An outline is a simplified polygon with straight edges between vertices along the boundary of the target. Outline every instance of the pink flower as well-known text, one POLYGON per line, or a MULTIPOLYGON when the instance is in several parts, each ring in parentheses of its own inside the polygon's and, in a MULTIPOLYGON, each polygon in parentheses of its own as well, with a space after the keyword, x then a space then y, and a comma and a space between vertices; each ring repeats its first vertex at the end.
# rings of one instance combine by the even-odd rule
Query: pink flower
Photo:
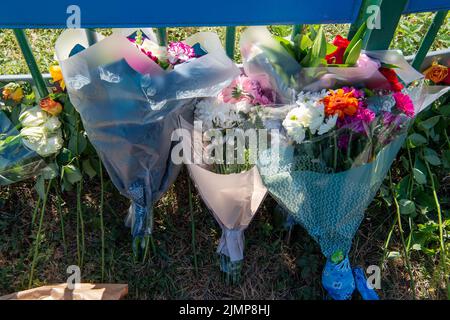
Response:
POLYGON ((397 92, 393 94, 394 100, 395 98, 397 108, 407 115, 407 116, 412 118, 415 114, 414 105, 412 101, 409 96, 404 94, 400 92, 397 92))
POLYGON ((266 105, 272 103, 274 99, 272 99, 266 95, 259 82, 248 77, 244 75, 240 75, 238 78, 234 79, 230 85, 222 91, 221 96, 224 102, 229 103, 236 103, 245 100, 252 104, 257 105, 255 104, 266 105))
POLYGON ((363 133, 366 131, 366 127, 374 120, 376 116, 375 112, 367 108, 363 107, 359 107, 355 115, 351 116, 346 116, 338 122, 338 127, 341 128, 343 127, 348 128, 358 133, 363 133))
POLYGON ((168 47, 167 50, 169 63, 173 65, 185 62, 195 57, 195 53, 194 49, 190 46, 182 42, 170 42, 168 47))
POLYGON ((149 50, 148 50, 144 47, 142 45, 138 45, 136 42, 136 39, 130 37, 126 38, 131 42, 135 44, 135 45, 140 51, 146 55, 155 62, 158 63, 159 59, 149 50))

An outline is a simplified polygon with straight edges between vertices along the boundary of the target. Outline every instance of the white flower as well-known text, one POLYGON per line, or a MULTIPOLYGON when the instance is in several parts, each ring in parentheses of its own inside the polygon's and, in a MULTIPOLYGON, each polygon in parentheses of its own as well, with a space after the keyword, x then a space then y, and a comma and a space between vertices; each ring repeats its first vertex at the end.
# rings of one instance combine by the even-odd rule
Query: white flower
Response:
POLYGON ((63 146, 63 142, 61 130, 58 130, 49 134, 45 127, 24 127, 21 131, 22 140, 25 146, 39 154, 40 156, 45 157, 49 156, 58 152, 63 146))
POLYGON ((49 116, 44 124, 44 127, 50 132, 52 132, 60 128, 61 127, 61 123, 58 118, 58 117, 53 116, 49 116))
POLYGON ((301 125, 306 129, 307 127, 313 135, 323 122, 324 116, 323 110, 323 106, 316 106, 314 105, 301 103, 298 107, 292 109, 287 115, 285 120, 289 119, 296 122, 301 125))
POLYGON ((326 133, 335 127, 338 117, 338 115, 336 114, 331 117, 328 117, 325 121, 319 128, 317 133, 319 134, 317 135, 321 135, 326 133))
POLYGON ((42 157, 46 157, 58 152, 62 148, 63 144, 62 133, 60 128, 61 124, 58 117, 52 116, 42 110, 39 106, 35 106, 24 111, 20 114, 19 119, 23 127, 20 132, 24 145, 37 153, 42 157))
POLYGON ((245 114, 248 114, 251 110, 253 106, 253 105, 248 102, 248 101, 244 99, 244 100, 239 101, 235 104, 235 108, 237 112, 241 112, 245 114))
POLYGON ((59 117, 52 116, 46 112, 41 109, 40 106, 36 106, 25 110, 20 114, 19 119, 23 127, 43 127, 49 132, 53 132, 61 127, 61 123, 58 118, 59 117))
POLYGON ((304 118, 303 110, 300 108, 293 108, 287 115, 282 124, 285 129, 287 133, 292 139, 298 143, 300 143, 304 140, 305 136, 305 127, 303 122, 304 118))
POLYGON ((323 90, 315 92, 306 91, 306 92, 303 91, 298 94, 297 99, 297 104, 306 103, 313 103, 313 104, 318 102, 325 97, 328 93, 327 89, 323 89, 323 90))
POLYGON ((160 46, 154 42, 148 39, 144 39, 142 44, 140 46, 144 51, 153 53, 152 54, 152 55, 159 59, 164 61, 168 60, 167 49, 166 47, 162 46, 160 46))
POLYGON ((43 111, 40 107, 41 106, 36 106, 25 110, 20 114, 19 119, 23 127, 35 127, 43 125, 47 119, 47 113, 43 111))
POLYGON ((243 120, 238 111, 235 105, 221 102, 214 99, 204 99, 198 103, 195 108, 195 120, 202 121, 203 128, 206 130, 214 128, 223 129, 227 129, 235 127, 239 125, 243 120))

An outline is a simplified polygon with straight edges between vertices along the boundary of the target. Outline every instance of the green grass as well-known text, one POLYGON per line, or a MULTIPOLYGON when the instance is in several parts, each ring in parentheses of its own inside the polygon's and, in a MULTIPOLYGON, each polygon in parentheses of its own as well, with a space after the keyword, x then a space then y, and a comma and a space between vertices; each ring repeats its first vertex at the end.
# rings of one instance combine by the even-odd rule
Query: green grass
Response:
MULTIPOLYGON (((391 47, 402 50, 405 55, 409 55, 414 54, 417 49, 420 42, 432 21, 433 13, 409 14, 402 17, 391 47)), ((25 62, 16 43, 14 36, 11 30, 0 29, 0 74, 15 74, 28 73, 27 67, 25 62)), ((49 66, 54 60, 54 51, 48 48, 53 48, 56 41, 61 31, 57 29, 46 29, 38 30, 31 29, 26 32, 29 39, 39 66, 42 72, 47 72, 49 66)), ((223 42, 224 38, 225 28, 221 27, 204 27, 200 28, 192 27, 187 28, 168 28, 168 40, 175 40, 183 39, 199 31, 212 31, 217 32, 223 42)), ((450 47, 450 23, 442 25, 431 50, 436 50, 450 47)), ((332 40, 333 36, 339 34, 346 35, 350 25, 343 24, 341 25, 326 25, 325 28, 327 39, 332 40)), ((271 31, 278 35, 285 36, 289 35, 292 29, 290 26, 272 26, 271 31)), ((237 30, 237 45, 239 40, 239 35, 244 27, 239 27, 237 30)), ((241 57, 237 49, 235 56, 235 60, 239 62, 241 57)), ((108 29, 99 30, 104 34, 111 33, 108 29)), ((239 48, 238 44, 235 48, 239 48)))
MULTIPOLYGON (((132 256, 130 231, 123 224, 129 202, 117 192, 110 181, 106 179, 105 206, 106 250, 106 282, 129 283, 129 299, 244 299, 323 299, 325 295, 321 286, 321 271, 325 261, 319 247, 301 227, 295 227, 288 243, 288 234, 281 226, 281 218, 275 209, 276 203, 268 196, 246 232, 246 247, 242 282, 235 286, 227 286, 222 281, 215 252, 221 230, 194 189, 193 205, 196 228, 195 238, 198 267, 198 274, 194 268, 194 253, 191 243, 191 217, 188 200, 187 173, 183 172, 169 191, 157 204, 155 210, 155 239, 157 252, 151 254, 151 259, 144 263, 135 263, 132 256)), ((31 216, 37 200, 32 181, 0 188, 0 295, 27 288, 33 241, 37 225, 31 225, 31 216)), ((55 194, 50 197, 44 219, 44 229, 33 285, 66 282, 66 267, 77 262, 76 219, 76 197, 74 192, 63 194, 63 214, 67 247, 63 241, 55 194)), ((351 254, 352 265, 378 265, 382 259, 384 243, 395 215, 394 208, 390 207, 378 196, 372 203, 356 236, 351 254)), ((86 256, 81 278, 87 282, 101 282, 101 247, 99 209, 100 188, 98 178, 84 181, 82 200, 86 231, 86 256)), ((447 296, 441 282, 434 282, 436 263, 419 253, 411 253, 412 271, 416 284, 416 297, 424 299, 442 299, 447 296)), ((412 297, 404 261, 392 254, 387 260, 382 273, 381 297, 387 299, 408 299, 412 297)), ((402 50, 406 55, 414 53, 433 16, 426 13, 403 17, 392 46, 402 50)), ((26 65, 18 49, 11 30, 0 30, 0 74, 27 73, 26 65)), ((28 34, 41 70, 45 71, 53 60, 53 47, 60 30, 28 30, 28 34)), ((169 28, 169 39, 181 39, 200 30, 214 30, 224 37, 224 28, 169 28)), ((441 29, 432 49, 449 48, 449 24, 441 29)), ((327 38, 338 33, 346 33, 349 25, 326 25, 327 38)), ((398 233, 394 231, 388 251, 401 253, 401 243, 398 233)), ((284 36, 289 34, 290 27, 273 26, 270 31, 284 36)), ((440 191, 445 193, 448 187, 444 183, 440 191)), ((238 28, 238 39, 242 28, 238 28)), ((400 165, 398 160, 393 168, 400 165)), ((239 53, 234 57, 239 61, 239 53)))

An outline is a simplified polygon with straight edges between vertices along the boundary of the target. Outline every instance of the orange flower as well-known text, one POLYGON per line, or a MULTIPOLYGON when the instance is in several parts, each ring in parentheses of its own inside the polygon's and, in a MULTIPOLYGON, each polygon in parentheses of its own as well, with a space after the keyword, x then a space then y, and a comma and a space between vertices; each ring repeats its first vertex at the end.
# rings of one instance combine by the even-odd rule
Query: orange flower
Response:
POLYGON ((49 72, 52 78, 53 82, 58 82, 62 90, 66 89, 65 88, 65 83, 62 75, 62 71, 59 65, 54 65, 49 67, 49 72))
POLYGON ((325 109, 325 113, 328 117, 336 114, 342 119, 345 115, 349 115, 349 116, 353 115, 357 112, 359 103, 358 99, 354 96, 353 92, 345 93, 343 89, 336 90, 330 90, 329 94, 321 101, 324 103, 325 109))
POLYGON ((439 65, 436 61, 434 62, 433 62, 431 66, 422 73, 425 75, 425 78, 430 80, 436 84, 441 82, 447 77, 448 73, 448 68, 442 65, 439 65))
POLYGON ((40 101, 40 105, 41 109, 54 116, 58 116, 62 111, 62 105, 58 102, 54 100, 49 97, 45 98, 40 101))
POLYGON ((22 98, 23 100, 24 95, 22 87, 18 84, 14 83, 8 83, 3 89, 2 94, 2 98, 5 100, 12 100, 17 103, 21 102, 22 98))

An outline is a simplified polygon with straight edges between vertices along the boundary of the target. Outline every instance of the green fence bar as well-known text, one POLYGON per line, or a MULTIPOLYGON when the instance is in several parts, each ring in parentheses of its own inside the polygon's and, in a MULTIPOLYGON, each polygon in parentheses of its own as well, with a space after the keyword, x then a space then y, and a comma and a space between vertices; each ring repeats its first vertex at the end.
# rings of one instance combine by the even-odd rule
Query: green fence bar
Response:
POLYGON ((13 31, 17 40, 32 77, 37 89, 40 98, 45 98, 49 93, 44 80, 40 72, 27 39, 25 33, 23 29, 14 29, 13 31))
POLYGON ((95 29, 85 29, 85 31, 89 46, 91 46, 98 42, 97 35, 95 31, 95 29))
POLYGON ((429 28, 426 35, 425 35, 412 63, 412 65, 415 69, 419 70, 427 54, 435 39, 439 29, 446 19, 448 11, 438 11, 435 16, 432 23, 429 28))
POLYGON ((232 59, 234 58, 235 44, 236 31, 236 27, 226 27, 225 44, 226 52, 228 56, 232 59))
POLYGON ((294 41, 296 36, 301 33, 303 28, 303 24, 299 24, 297 25, 293 25, 293 29, 291 35, 291 40, 294 41))
POLYGON ((357 29, 362 23, 375 21, 375 14, 379 14, 380 27, 378 29, 376 25, 368 25, 368 30, 367 30, 363 45, 364 49, 371 50, 384 50, 388 49, 393 38, 402 13, 404 10, 408 0, 398 0, 394 1, 390 0, 364 0, 361 7, 359 14, 356 20, 351 26, 349 34, 349 38, 352 37, 357 29))
POLYGON ((163 28, 157 28, 157 33, 158 37, 159 45, 164 46, 168 45, 167 44, 167 30, 164 26, 163 28))

